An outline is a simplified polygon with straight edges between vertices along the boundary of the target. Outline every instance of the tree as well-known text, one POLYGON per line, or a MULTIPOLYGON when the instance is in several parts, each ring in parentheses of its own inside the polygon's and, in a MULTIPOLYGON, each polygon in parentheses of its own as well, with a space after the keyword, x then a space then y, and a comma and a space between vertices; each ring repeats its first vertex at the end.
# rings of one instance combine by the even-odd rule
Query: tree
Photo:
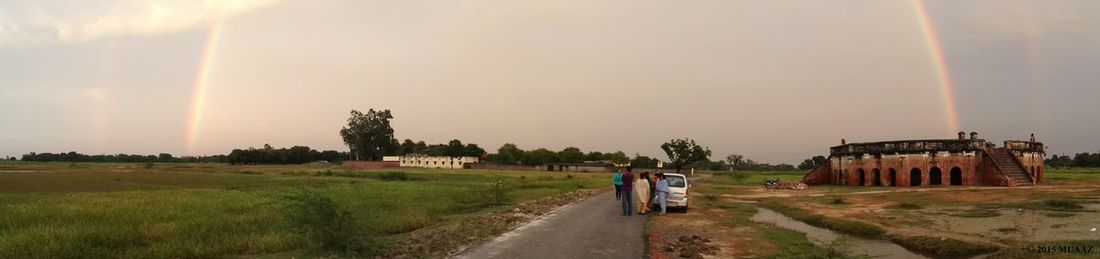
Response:
POLYGON ((640 154, 635 154, 635 158, 630 161, 630 166, 637 168, 656 168, 658 164, 658 160, 656 159, 645 156, 641 156, 640 154))
POLYGON ((590 152, 585 155, 585 161, 598 161, 603 160, 604 155, 602 152, 594 151, 590 152))
POLYGON ((616 151, 618 152, 610 153, 605 153, 604 152, 602 161, 603 160, 611 161, 611 162, 619 164, 627 163, 631 162, 631 160, 625 153, 621 151, 616 151))
POLYGON ((477 157, 481 157, 485 155, 486 151, 478 146, 477 144, 473 144, 471 143, 466 145, 464 149, 465 151, 464 155, 467 156, 477 157))
POLYGON ((501 164, 516 164, 520 162, 523 158, 525 154, 524 150, 520 149, 514 144, 510 143, 506 143, 499 148, 496 155, 494 157, 497 161, 493 161, 501 164))
POLYGON ((798 169, 805 170, 815 169, 816 168, 820 166, 825 164, 827 162, 827 158, 823 156, 814 156, 814 157, 804 160, 800 165, 799 163, 798 169))
POLYGON ((466 152, 465 146, 458 138, 453 140, 449 141, 446 147, 445 152, 446 156, 453 157, 460 157, 464 156, 466 152))
POLYGON ((731 154, 727 156, 725 161, 729 165, 731 170, 735 171, 745 164, 744 158, 745 157, 739 154, 731 154))
POLYGON ((557 153, 544 148, 540 148, 529 152, 526 152, 521 160, 525 165, 543 165, 549 163, 555 163, 559 161, 557 153))
POLYGON ((399 146, 397 141, 394 137, 394 131, 389 121, 394 118, 389 110, 376 111, 370 108, 367 113, 362 113, 353 109, 350 113, 351 117, 347 120, 348 125, 340 130, 340 134, 344 142, 355 155, 357 159, 376 160, 380 160, 382 156, 395 154, 399 146))
POLYGON ((679 172, 687 165, 709 158, 711 154, 710 148, 703 147, 695 143, 695 141, 687 138, 682 139, 674 139, 661 145, 661 147, 669 158, 670 160, 670 165, 679 172))
POLYGON ((561 162, 566 163, 583 163, 586 157, 584 153, 578 148, 574 147, 567 147, 557 154, 561 162))

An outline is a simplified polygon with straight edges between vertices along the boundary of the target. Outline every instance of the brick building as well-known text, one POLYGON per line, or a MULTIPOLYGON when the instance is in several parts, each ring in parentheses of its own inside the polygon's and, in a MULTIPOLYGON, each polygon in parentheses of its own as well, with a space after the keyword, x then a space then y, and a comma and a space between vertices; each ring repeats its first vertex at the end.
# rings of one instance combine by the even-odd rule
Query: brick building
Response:
POLYGON ((814 169, 803 178, 803 182, 809 185, 822 185, 826 184, 864 186, 939 186, 953 185, 1024 186, 1042 183, 1044 172, 1043 160, 1045 155, 1043 144, 1035 141, 1033 136, 1029 141, 1006 140, 1003 146, 997 147, 992 143, 977 138, 977 133, 971 132, 968 139, 965 133, 960 132, 958 139, 906 140, 861 143, 843 143, 839 146, 831 147, 828 162, 814 169))

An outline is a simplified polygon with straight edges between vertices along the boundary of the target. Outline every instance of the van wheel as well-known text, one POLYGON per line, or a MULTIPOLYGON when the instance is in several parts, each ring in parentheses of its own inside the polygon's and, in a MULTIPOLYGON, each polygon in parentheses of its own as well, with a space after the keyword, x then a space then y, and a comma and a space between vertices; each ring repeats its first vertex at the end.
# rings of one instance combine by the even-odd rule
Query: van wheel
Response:
POLYGON ((681 213, 686 213, 684 214, 688 213, 688 209, 689 207, 687 206, 685 206, 681 208, 681 213))

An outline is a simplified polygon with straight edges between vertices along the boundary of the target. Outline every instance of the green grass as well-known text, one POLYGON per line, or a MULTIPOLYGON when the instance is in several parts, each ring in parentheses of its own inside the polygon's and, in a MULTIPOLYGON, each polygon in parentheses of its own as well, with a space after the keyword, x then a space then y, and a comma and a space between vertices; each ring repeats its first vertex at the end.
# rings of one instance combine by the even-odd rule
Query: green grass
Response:
POLYGON ((323 244, 297 228, 287 202, 278 197, 307 190, 327 198, 350 213, 365 236, 382 241, 375 249, 403 240, 404 233, 459 221, 463 216, 503 209, 516 203, 585 188, 602 188, 610 180, 605 174, 574 174, 572 178, 556 173, 417 169, 411 170, 355 171, 329 166, 231 166, 211 164, 156 164, 150 168, 136 164, 0 163, 0 187, 0 258, 171 258, 226 257, 283 253, 309 254, 322 249, 323 244), (499 192, 486 194, 496 181, 502 183, 499 192))

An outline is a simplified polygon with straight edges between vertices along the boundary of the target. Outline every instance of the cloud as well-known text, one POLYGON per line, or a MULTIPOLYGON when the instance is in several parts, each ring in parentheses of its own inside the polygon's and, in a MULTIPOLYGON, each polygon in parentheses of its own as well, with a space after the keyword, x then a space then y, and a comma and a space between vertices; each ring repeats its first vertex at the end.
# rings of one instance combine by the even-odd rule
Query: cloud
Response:
POLYGON ((18 0, 10 2, 0 3, 0 46, 8 45, 60 42, 84 42, 106 37, 130 35, 153 35, 171 33, 206 25, 224 19, 276 4, 283 0, 101 0, 95 1, 18 0))

